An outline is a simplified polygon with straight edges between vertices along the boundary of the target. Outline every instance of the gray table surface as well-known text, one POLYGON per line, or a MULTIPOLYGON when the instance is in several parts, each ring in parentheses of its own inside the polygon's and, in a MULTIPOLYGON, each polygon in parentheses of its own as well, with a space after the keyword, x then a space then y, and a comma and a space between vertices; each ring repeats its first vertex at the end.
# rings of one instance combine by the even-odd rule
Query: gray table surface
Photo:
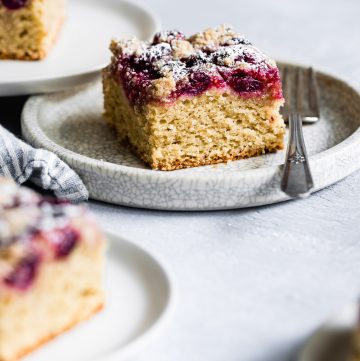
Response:
MULTIPOLYGON (((352 301, 360 294, 360 171, 339 183, 315 194, 309 199, 252 209, 198 213, 163 212, 124 208, 91 202, 90 206, 105 227, 133 240, 162 255, 172 268, 178 284, 179 298, 174 318, 162 337, 141 355, 137 356, 136 361, 279 361, 288 360, 305 339, 333 312, 352 301)), ((303 0, 299 1, 271 0, 173 1, 147 0, 148 5, 160 15, 165 28, 178 28, 189 34, 218 23, 231 23, 267 53, 277 59, 312 65, 360 85, 360 1, 303 0)))
MULTIPOLYGON (((339 183, 315 194, 308 199, 252 209, 199 213, 166 212, 132 209, 91 202, 90 207, 96 214, 103 227, 144 245, 167 260, 176 278, 178 290, 178 303, 173 319, 163 334, 144 353, 137 356, 134 361, 282 361, 291 358, 303 341, 333 312, 352 301, 360 294, 360 171, 339 183)), ((360 0, 331 1, 327 0, 270 0, 175 1, 147 0, 147 4, 161 17, 165 28, 178 28, 189 34, 204 28, 221 23, 231 23, 268 54, 278 59, 313 65, 345 79, 350 79, 360 87, 360 0)))

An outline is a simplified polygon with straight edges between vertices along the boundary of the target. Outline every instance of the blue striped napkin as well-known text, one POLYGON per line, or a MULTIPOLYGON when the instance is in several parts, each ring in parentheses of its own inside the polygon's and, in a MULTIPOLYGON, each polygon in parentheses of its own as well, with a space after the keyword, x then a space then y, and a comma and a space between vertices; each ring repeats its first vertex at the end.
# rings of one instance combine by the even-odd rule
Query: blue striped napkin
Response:
POLYGON ((40 187, 44 189, 53 191, 56 197, 77 203, 88 199, 88 191, 79 176, 67 165, 54 154, 48 151, 41 149, 35 149, 14 136, 14 135, 0 125, 0 176, 8 177, 21 184, 28 180, 40 187))

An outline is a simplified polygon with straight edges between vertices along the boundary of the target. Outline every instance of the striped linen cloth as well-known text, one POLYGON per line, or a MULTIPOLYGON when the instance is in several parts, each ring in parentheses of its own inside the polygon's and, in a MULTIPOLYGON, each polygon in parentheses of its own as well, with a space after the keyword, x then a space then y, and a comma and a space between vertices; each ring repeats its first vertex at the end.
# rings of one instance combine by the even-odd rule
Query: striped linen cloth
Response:
POLYGON ((77 203, 88 199, 88 191, 79 176, 67 165, 54 154, 48 151, 41 149, 35 149, 14 136, 14 135, 0 125, 0 176, 8 177, 20 184, 28 180, 40 187, 44 189, 53 191, 56 197, 77 203))

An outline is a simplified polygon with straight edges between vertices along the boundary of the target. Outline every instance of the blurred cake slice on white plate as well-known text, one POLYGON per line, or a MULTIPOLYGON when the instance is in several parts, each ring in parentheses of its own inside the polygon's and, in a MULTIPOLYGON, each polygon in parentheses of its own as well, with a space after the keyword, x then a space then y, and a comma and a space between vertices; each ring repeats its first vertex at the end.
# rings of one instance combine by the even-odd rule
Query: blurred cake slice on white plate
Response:
POLYGON ((0 361, 14 361, 34 350, 46 342, 91 316, 104 307, 104 297, 102 286, 105 241, 95 222, 85 208, 57 200, 45 198, 26 188, 18 186, 11 181, 0 178, 0 361))

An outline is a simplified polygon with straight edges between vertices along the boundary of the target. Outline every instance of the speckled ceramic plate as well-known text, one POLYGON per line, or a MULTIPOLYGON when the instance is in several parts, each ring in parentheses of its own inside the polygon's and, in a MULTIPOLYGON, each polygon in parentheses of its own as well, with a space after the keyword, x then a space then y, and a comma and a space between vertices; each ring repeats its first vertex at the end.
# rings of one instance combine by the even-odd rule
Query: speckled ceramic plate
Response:
MULTIPOLYGON (((61 93, 30 98, 23 111, 22 127, 24 137, 32 144, 52 151, 58 155, 79 173, 89 190, 91 198, 104 201, 128 206, 172 210, 214 210, 247 207, 268 204, 286 200, 287 196, 280 190, 281 170, 285 155, 285 151, 214 166, 207 166, 170 172, 154 171, 148 168, 125 148, 118 143, 113 131, 109 129, 102 119, 102 94, 100 82, 85 87, 61 93)), ((321 94, 321 120, 315 124, 304 126, 304 135, 308 150, 315 186, 317 190, 334 183, 360 168, 360 94, 344 82, 331 76, 316 72, 321 94)))

